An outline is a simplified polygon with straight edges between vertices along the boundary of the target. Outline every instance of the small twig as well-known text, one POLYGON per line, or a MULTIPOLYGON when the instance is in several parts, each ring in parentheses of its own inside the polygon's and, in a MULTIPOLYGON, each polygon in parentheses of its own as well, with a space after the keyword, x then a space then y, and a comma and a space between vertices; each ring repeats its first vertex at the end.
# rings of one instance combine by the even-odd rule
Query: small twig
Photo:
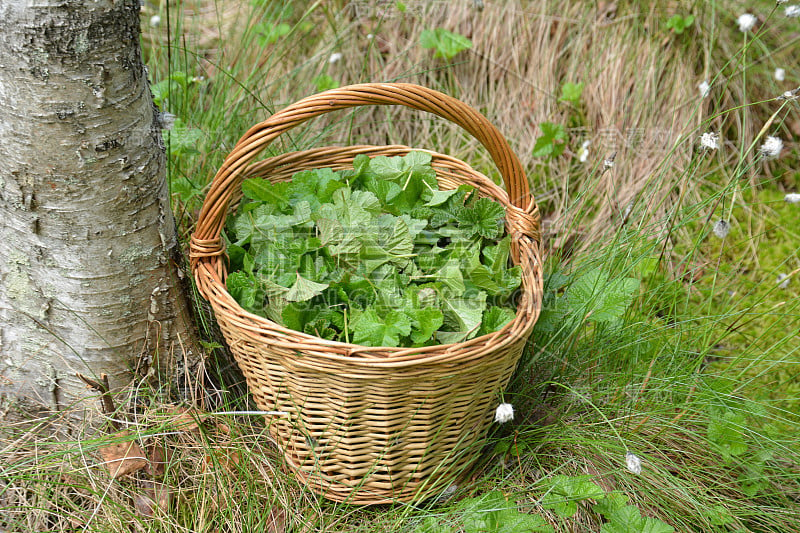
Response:
POLYGON ((112 397, 110 393, 110 387, 107 373, 102 373, 100 376, 101 382, 92 379, 80 373, 76 373, 76 376, 87 385, 87 387, 101 394, 102 408, 103 414, 107 416, 109 420, 116 430, 121 430, 121 424, 111 417, 116 413, 116 408, 112 397))

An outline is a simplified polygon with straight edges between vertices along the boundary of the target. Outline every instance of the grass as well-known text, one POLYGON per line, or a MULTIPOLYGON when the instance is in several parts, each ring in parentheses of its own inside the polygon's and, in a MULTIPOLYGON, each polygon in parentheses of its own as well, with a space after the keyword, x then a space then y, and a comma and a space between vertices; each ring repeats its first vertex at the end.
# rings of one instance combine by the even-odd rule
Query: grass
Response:
MULTIPOLYGON (((292 480, 258 416, 215 414, 188 432, 160 392, 142 388, 118 412, 145 451, 165 450, 164 471, 111 480, 95 452, 108 438, 82 430, 57 440, 49 438, 54 421, 47 418, 7 427, 0 448, 5 463, 0 478, 0 529, 11 531, 431 531, 531 531, 515 524, 523 514, 556 531, 643 531, 646 526, 619 518, 630 512, 656 531, 800 531, 800 455, 795 436, 800 428, 798 367, 800 237, 796 225, 800 208, 782 199, 799 188, 797 137, 800 133, 798 103, 774 98, 799 84, 792 61, 797 19, 786 19, 769 1, 752 5, 709 2, 640 3, 488 2, 481 12, 469 2, 406 2, 404 12, 389 2, 318 2, 229 4, 195 0, 173 8, 145 6, 143 43, 152 79, 168 92, 162 105, 182 121, 168 135, 170 184, 184 237, 190 234, 206 185, 240 134, 275 110, 325 86, 370 81, 414 81, 454 95, 485 113, 504 133, 523 162, 544 217, 546 261, 545 312, 504 400, 515 405, 516 418, 491 432, 480 462, 454 490, 423 504, 361 508, 325 501, 292 480), (421 31, 440 27, 468 36, 474 45, 447 62, 419 45, 421 31), (553 142, 558 157, 532 156, 544 122, 563 126, 567 140, 553 142), (786 147, 781 157, 767 162, 757 152, 766 135, 781 136, 786 147), (720 150, 701 152, 696 139, 706 130, 721 133, 720 150), (735 18, 748 9, 760 17, 754 33, 739 33, 735 18), (675 14, 696 16, 681 35, 665 27, 675 14), (566 82, 585 84, 578 100, 558 101, 566 82), (730 222, 731 232, 722 240, 711 231, 718 219, 730 222), (627 452, 643 460, 638 476, 626 468, 627 452), (142 496, 165 494, 170 496, 162 509, 142 496), (697 84, 710 81, 711 95, 700 99, 697 84), (587 163, 579 162, 581 143, 589 140, 587 163), (773 79, 778 66, 788 69, 785 83, 773 79), (162 17, 157 29, 147 24, 155 13, 162 17), (615 153, 614 166, 605 170, 603 161, 615 153), (790 275, 785 289, 779 285, 778 274, 790 275)), ((473 139, 444 121, 393 107, 330 115, 300 128, 269 149, 275 152, 340 143, 404 143, 453 155, 494 177, 493 164, 473 139)), ((224 350, 215 347, 208 396, 198 400, 208 411, 243 411, 249 405, 224 350)), ((206 314, 206 340, 220 343, 206 314)))

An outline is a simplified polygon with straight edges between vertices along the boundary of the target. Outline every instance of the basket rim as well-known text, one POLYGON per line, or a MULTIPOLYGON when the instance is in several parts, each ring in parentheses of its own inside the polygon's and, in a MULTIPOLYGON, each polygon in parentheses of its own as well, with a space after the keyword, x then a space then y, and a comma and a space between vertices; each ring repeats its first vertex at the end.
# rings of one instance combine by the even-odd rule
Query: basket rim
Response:
MULTIPOLYGON (((216 315, 218 306, 232 308, 237 319, 234 325, 260 336, 270 330, 295 337, 298 341, 285 343, 287 348, 308 352, 331 360, 363 363, 388 367, 406 366, 415 363, 432 364, 450 359, 460 351, 465 356, 458 359, 460 361, 479 356, 489 347, 497 349, 518 341, 520 337, 528 337, 540 311, 543 288, 541 276, 535 276, 534 282, 529 288, 523 268, 520 302, 529 300, 528 305, 517 305, 514 318, 499 330, 459 342, 418 347, 368 346, 326 339, 288 328, 260 315, 247 311, 231 296, 223 279, 228 274, 219 254, 212 257, 203 257, 196 266, 195 275, 198 282, 207 281, 215 289, 205 294, 216 315), (463 353, 463 348, 471 348, 467 353, 463 353), (521 331, 517 334, 512 333, 515 328, 521 331), (331 352, 332 348, 344 353, 331 352), (375 355, 376 351, 383 354, 375 355)), ((250 177, 250 168, 270 160, 286 159, 299 154, 313 154, 319 152, 356 150, 378 152, 382 150, 422 151, 445 160, 458 163, 479 181, 484 182, 491 193, 486 195, 498 201, 506 212, 524 213, 520 208, 511 203, 505 190, 499 187, 489 178, 459 159, 435 151, 399 145, 356 145, 337 147, 324 147, 280 154, 252 164, 244 174, 244 178, 250 177)), ((528 251, 531 264, 541 268, 538 246, 519 248, 518 263, 522 263, 523 250, 528 251)), ((515 237, 506 217, 506 234, 515 237)), ((271 344, 279 345, 284 343, 271 340, 271 344)), ((324 165, 311 168, 328 168, 324 165)))

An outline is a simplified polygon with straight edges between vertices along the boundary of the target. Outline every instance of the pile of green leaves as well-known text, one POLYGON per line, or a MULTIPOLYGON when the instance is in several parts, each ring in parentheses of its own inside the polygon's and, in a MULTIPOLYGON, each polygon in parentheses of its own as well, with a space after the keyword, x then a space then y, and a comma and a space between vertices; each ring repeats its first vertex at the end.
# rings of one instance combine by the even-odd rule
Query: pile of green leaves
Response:
POLYGON ((256 178, 243 181, 244 199, 237 213, 229 218, 226 229, 231 267, 226 288, 244 309, 293 329, 324 338, 371 346, 421 346, 457 342, 496 331, 514 318, 514 297, 521 283, 521 267, 509 267, 510 237, 503 238, 504 210, 495 200, 479 197, 473 187, 464 185, 452 190, 440 190, 428 153, 412 152, 402 157, 356 156, 353 169, 336 172, 330 169, 300 171, 288 182, 273 183, 256 178))

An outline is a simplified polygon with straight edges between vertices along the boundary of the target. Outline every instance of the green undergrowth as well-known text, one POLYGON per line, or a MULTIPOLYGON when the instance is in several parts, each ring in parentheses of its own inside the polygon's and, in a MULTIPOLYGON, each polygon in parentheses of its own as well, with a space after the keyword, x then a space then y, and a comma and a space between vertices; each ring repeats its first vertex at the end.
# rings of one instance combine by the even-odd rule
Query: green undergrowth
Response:
MULTIPOLYGON (((84 526, 91 531, 314 531, 451 533, 594 532, 800 532, 800 498, 798 306, 800 286, 800 206, 783 201, 785 194, 798 192, 796 133, 797 103, 773 100, 799 83, 791 58, 797 42, 792 23, 774 3, 622 2, 584 6, 559 2, 502 4, 486 2, 447 3, 446 18, 436 2, 292 2, 289 10, 277 2, 253 1, 236 12, 210 2, 182 2, 171 14, 172 42, 167 54, 165 4, 160 4, 161 29, 145 32, 145 51, 161 109, 177 116, 168 136, 170 185, 183 236, 189 235, 209 180, 241 134, 274 110, 318 90, 358 81, 416 81, 469 100, 491 117, 518 150, 547 223, 543 313, 503 401, 514 405, 514 420, 494 427, 475 466, 458 482, 427 502, 363 508, 324 500, 293 479, 265 431, 268 418, 215 414, 190 433, 163 422, 158 395, 139 389, 131 435, 147 447, 155 441, 172 450, 157 481, 170 487, 172 498, 153 520, 132 504, 154 478, 143 475, 111 482, 96 455, 101 437, 57 443, 29 436, 3 441, 7 465, 0 474, 0 529, 64 531, 84 526), (609 146, 593 130, 615 122, 653 128, 673 115, 690 124, 681 141, 656 154, 658 166, 634 155, 641 146, 609 146), (654 68, 664 80, 687 64, 692 71, 682 80, 691 87, 647 85, 645 71, 654 68), (518 48, 525 31, 531 48, 549 36, 556 40, 544 61, 518 64, 515 59, 544 57, 518 48), (641 78, 614 67, 614 57, 632 65, 656 42, 659 61, 641 64, 641 78), (778 159, 766 160, 757 152, 766 134, 781 137, 786 147, 778 159), (748 9, 760 17, 755 32, 740 33, 735 20, 748 9), (698 137, 709 130, 721 134, 718 150, 698 150, 698 137), (712 85, 708 99, 701 99, 696 86, 705 79, 712 85), (647 177, 632 184, 632 160, 647 177), (731 227, 723 238, 713 232, 720 219, 731 227), (786 67, 786 82, 775 81, 774 69, 786 67), (436 36, 464 46, 435 46, 436 36), (604 89, 618 84, 622 92, 602 96, 604 89), (529 111, 534 107, 548 109, 538 119, 529 111), (566 65, 551 77, 548 64, 566 65), (451 16, 467 24, 445 27, 451 16), (571 54, 590 49, 591 59, 571 54), (530 79, 542 70, 552 78, 530 79), (437 27, 470 40, 451 38, 437 27), (603 164, 617 150, 615 164, 603 164), (672 91, 683 96, 669 104, 672 91)), ((381 111, 342 114, 304 125, 269 148, 272 154, 329 143, 402 143, 449 153, 498 178, 485 153, 465 133, 436 126, 437 120, 381 111)), ((236 385, 216 367, 232 364, 221 347, 208 369, 217 386, 204 401, 208 411, 235 411, 249 407, 236 385)), ((221 346, 208 314, 207 346, 221 346)), ((144 23, 157 8, 147 3, 144 23)))

